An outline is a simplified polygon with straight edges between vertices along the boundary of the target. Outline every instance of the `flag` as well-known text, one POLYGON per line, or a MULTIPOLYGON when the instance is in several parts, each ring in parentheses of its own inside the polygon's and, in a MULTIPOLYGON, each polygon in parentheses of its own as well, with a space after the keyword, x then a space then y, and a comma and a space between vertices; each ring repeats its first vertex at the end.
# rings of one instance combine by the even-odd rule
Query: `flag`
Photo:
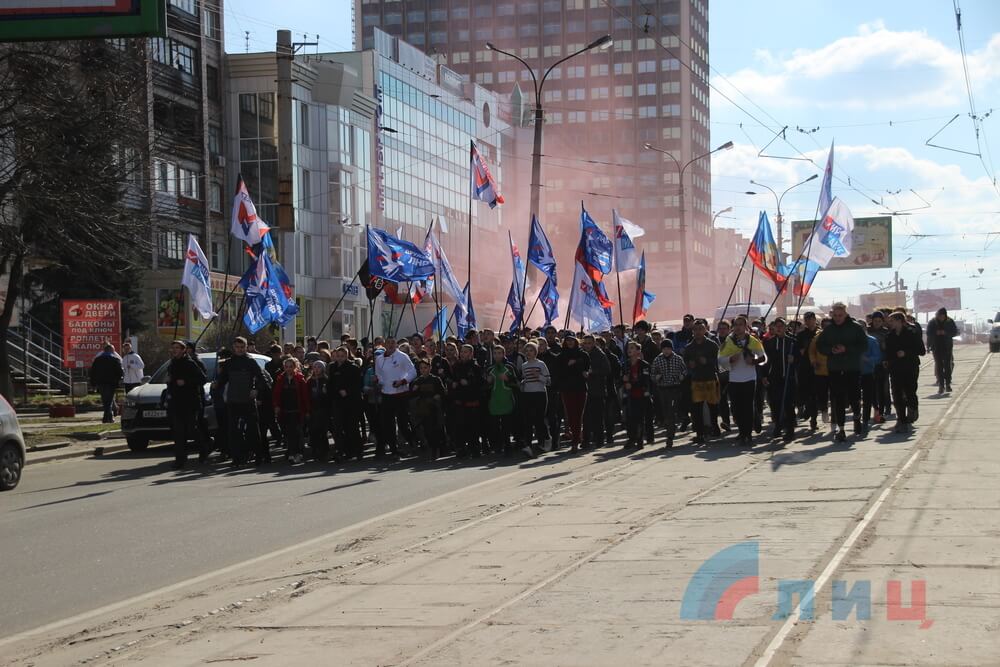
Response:
POLYGON ((576 255, 576 261, 582 265, 584 270, 597 283, 612 270, 612 243, 596 224, 587 211, 583 209, 581 213, 581 236, 576 255))
POLYGON ((778 249, 772 234, 766 211, 760 211, 758 225, 749 249, 749 256, 754 265, 777 285, 784 283, 784 268, 778 254, 778 249))
POLYGON ((374 301, 383 290, 386 284, 392 284, 385 282, 383 278, 373 277, 370 272, 367 257, 362 263, 358 273, 358 278, 360 282, 365 288, 366 296, 369 301, 374 301))
POLYGON ((524 308, 523 297, 525 289, 525 266, 516 245, 508 231, 512 264, 513 276, 507 299, 507 303, 511 310, 513 319, 509 331, 513 331, 521 327, 524 314, 524 308))
POLYGON ((490 208, 494 208, 499 204, 504 204, 504 198, 500 193, 485 161, 479 152, 473 140, 471 146, 471 157, 470 161, 471 171, 471 197, 489 204, 490 208))
POLYGON ((551 277, 545 281, 539 297, 545 314, 545 321, 544 326, 547 327, 558 318, 559 314, 558 303, 559 305, 559 296, 555 279, 551 277))
POLYGON ((655 294, 645 291, 646 275, 646 268, 644 255, 644 251, 640 257, 636 279, 636 288, 635 301, 633 311, 633 323, 645 318, 649 308, 655 299, 655 294))
POLYGON ((255 206, 250 196, 243 178, 239 175, 232 209, 231 234, 245 242, 251 247, 261 243, 263 236, 268 228, 258 217, 255 206))
POLYGON ((556 271, 556 262, 552 247, 536 216, 532 216, 527 259, 530 264, 535 266, 555 284, 557 280, 556 271))
POLYGON ((383 287, 386 303, 394 305, 406 305, 410 303, 416 305, 422 302, 426 298, 427 292, 421 282, 410 282, 406 290, 401 293, 398 284, 386 280, 383 287))
POLYGON ((617 271, 633 270, 639 268, 640 258, 639 252, 633 241, 644 234, 644 230, 628 220, 619 216, 617 210, 613 209, 614 255, 614 263, 617 271))
POLYGON ((612 315, 610 307, 606 307, 601 304, 609 301, 602 281, 593 281, 587 270, 580 262, 576 262, 573 280, 570 295, 570 318, 579 323, 584 332, 602 331, 610 329, 612 325, 612 315))
POLYGON ((202 319, 209 320, 217 316, 213 308, 209 275, 210 269, 205 255, 197 240, 193 234, 189 234, 189 238, 184 269, 182 276, 181 285, 188 288, 192 304, 198 312, 202 319))
POLYGON ((433 221, 426 235, 424 250, 434 264, 435 278, 440 280, 442 289, 454 300, 456 304, 460 304, 463 297, 463 291, 458 283, 446 254, 434 229, 433 221))
POLYGON ((471 295, 470 283, 467 283, 463 291, 463 301, 464 307, 462 311, 456 311, 456 325, 458 337, 460 340, 464 341, 468 331, 477 328, 476 316, 471 295))
POLYGON ((834 142, 831 140, 831 146, 819 196, 818 211, 821 219, 823 219, 832 204, 833 199, 832 192, 832 179, 834 152, 834 142))
POLYGON ((369 227, 367 233, 369 270, 373 276, 397 283, 422 279, 434 275, 434 265, 430 258, 419 248, 411 242, 405 241, 391 235, 387 231, 369 227))
POLYGON ((805 242, 804 250, 800 259, 784 270, 785 276, 795 272, 798 279, 793 292, 799 296, 807 295, 818 272, 826 267, 834 257, 848 257, 852 252, 854 222, 853 217, 848 207, 839 198, 835 198, 829 207, 825 216, 815 227, 805 242))
POLYGON ((434 318, 427 324, 423 330, 423 339, 430 340, 436 335, 439 339, 443 339, 446 334, 448 319, 448 311, 446 306, 442 306, 438 311, 434 318))
POLYGON ((258 259, 241 279, 240 286, 244 288, 246 299, 246 312, 244 316, 244 323, 250 333, 255 333, 273 322, 283 327, 293 320, 299 309, 295 303, 287 277, 280 265, 272 261, 267 253, 261 253, 258 259))

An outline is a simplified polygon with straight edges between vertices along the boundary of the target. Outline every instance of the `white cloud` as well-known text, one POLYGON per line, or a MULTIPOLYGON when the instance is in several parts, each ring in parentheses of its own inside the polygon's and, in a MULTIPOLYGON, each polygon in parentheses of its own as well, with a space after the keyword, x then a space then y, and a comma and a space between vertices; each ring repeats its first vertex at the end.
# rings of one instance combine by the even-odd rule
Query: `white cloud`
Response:
MULTIPOLYGON (((960 52, 922 31, 892 31, 879 21, 860 26, 856 35, 843 37, 817 49, 797 49, 789 57, 781 57, 767 50, 757 49, 753 55, 760 68, 745 68, 724 77, 715 77, 713 83, 731 97, 735 95, 734 86, 750 97, 779 100, 783 106, 807 106, 856 110, 891 109, 912 106, 935 108, 955 107, 964 103, 965 85, 960 52)), ((1000 32, 981 50, 969 53, 968 59, 970 75, 976 87, 984 88, 1000 77, 1000 32)))

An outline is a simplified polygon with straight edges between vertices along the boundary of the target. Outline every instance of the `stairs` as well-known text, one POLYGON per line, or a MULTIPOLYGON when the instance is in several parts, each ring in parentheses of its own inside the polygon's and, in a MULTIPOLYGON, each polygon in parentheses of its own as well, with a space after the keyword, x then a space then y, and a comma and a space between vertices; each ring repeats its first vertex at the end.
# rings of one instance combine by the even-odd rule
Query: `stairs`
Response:
POLYGON ((7 335, 7 351, 10 362, 12 382, 22 393, 26 387, 29 394, 68 394, 70 390, 70 380, 69 371, 62 366, 62 335, 26 314, 22 314, 19 326, 10 328, 7 335))

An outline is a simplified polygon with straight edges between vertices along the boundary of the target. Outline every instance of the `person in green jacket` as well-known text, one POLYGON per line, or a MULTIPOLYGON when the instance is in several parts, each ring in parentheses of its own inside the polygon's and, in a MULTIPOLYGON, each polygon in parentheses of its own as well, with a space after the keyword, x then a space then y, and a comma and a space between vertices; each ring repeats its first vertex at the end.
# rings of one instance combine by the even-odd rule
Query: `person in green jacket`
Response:
POLYGON ((831 415, 836 441, 843 442, 847 439, 844 428, 846 408, 849 403, 854 420, 854 433, 859 436, 863 436, 859 398, 860 394, 860 374, 862 358, 867 349, 867 336, 859 324, 848 314, 846 305, 842 303, 834 303, 831 313, 832 321, 817 340, 817 350, 827 356, 827 363, 829 374, 829 390, 831 406, 831 415))
POLYGON ((498 345, 492 349, 492 363, 487 372, 490 393, 487 407, 490 418, 490 438, 494 452, 509 456, 513 453, 512 439, 520 439, 515 417, 516 401, 516 389, 519 383, 514 367, 506 359, 506 349, 498 345))

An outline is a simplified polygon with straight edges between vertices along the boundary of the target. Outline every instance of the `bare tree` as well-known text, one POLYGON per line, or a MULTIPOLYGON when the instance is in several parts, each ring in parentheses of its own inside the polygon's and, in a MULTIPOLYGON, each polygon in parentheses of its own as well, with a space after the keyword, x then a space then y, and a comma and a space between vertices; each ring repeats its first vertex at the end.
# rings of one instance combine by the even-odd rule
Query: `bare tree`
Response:
POLYGON ((0 277, 7 276, 7 296, 0 312, 0 393, 11 399, 12 391, 6 337, 17 298, 26 295, 34 308, 56 308, 61 297, 122 298, 137 304, 139 279, 149 247, 148 204, 134 185, 142 177, 148 140, 145 66, 140 51, 142 42, 98 40, 0 46, 0 277))

